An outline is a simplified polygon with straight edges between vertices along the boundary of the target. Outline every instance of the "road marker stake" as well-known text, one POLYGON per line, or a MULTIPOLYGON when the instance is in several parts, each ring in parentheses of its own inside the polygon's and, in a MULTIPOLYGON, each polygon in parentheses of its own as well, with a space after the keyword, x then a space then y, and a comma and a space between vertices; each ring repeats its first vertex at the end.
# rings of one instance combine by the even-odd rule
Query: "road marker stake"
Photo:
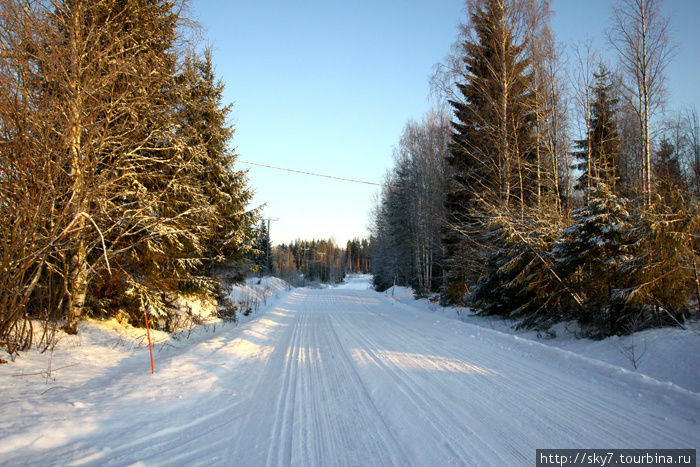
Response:
POLYGON ((152 374, 154 374, 154 365, 152 349, 150 334, 150 332, 148 322, 147 313, 145 309, 144 312, 146 326, 148 339, 150 355, 152 371, 152 374))

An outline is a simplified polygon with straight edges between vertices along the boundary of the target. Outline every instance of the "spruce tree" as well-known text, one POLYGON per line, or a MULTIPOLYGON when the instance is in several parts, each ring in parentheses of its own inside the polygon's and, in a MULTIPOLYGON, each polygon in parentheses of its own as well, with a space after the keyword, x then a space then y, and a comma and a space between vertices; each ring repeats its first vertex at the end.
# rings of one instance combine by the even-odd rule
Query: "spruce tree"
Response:
MULTIPOLYGON (((696 207, 690 206, 680 198, 669 204, 660 192, 652 196, 652 204, 637 210, 634 217, 633 241, 631 253, 622 266, 624 285, 620 295, 627 305, 626 324, 628 333, 651 326, 677 325, 684 319, 692 294, 700 294, 700 283, 698 279, 698 254, 694 247, 694 238, 700 225, 700 217, 696 207)), ((673 196, 674 192, 669 192, 667 196, 673 196)))
POLYGON ((599 334, 606 335, 625 332, 625 326, 619 294, 623 284, 622 266, 629 258, 633 241, 631 217, 627 209, 628 201, 616 195, 602 182, 598 182, 590 195, 590 203, 570 213, 575 224, 565 229, 553 248, 552 255, 556 265, 556 272, 568 287, 569 294, 565 297, 564 307, 568 309, 568 316, 575 318, 593 335, 599 334))
POLYGON ((204 268, 207 275, 213 274, 215 266, 224 262, 230 279, 241 280, 244 273, 243 262, 252 246, 253 231, 257 212, 246 208, 253 195, 248 186, 246 172, 235 168, 236 155, 230 148, 235 129, 227 121, 233 105, 223 105, 224 84, 216 78, 210 50, 206 50, 201 58, 193 54, 185 60, 184 69, 178 79, 180 110, 178 114, 180 133, 185 139, 187 147, 192 148, 193 158, 193 172, 197 184, 202 187, 205 203, 214 214, 208 219, 207 231, 203 234, 204 268))
POLYGON ((486 272, 480 279, 471 296, 471 303, 476 306, 481 314, 494 314, 513 319, 519 320, 518 327, 533 327, 545 329, 563 318, 561 306, 568 291, 554 270, 554 262, 551 257, 551 251, 561 231, 559 226, 561 219, 554 211, 549 215, 532 215, 525 218, 503 214, 494 215, 491 219, 486 239, 494 248, 486 264, 486 272))
POLYGON ((576 150, 572 154, 578 161, 573 167, 581 172, 573 188, 582 191, 593 188, 600 181, 604 183, 615 192, 621 174, 620 167, 621 148, 617 126, 617 108, 619 100, 616 96, 616 91, 611 81, 611 74, 601 62, 598 73, 594 73, 595 85, 593 89, 593 96, 590 105, 591 112, 589 120, 590 134, 583 139, 575 141, 576 150))
POLYGON ((261 277, 265 274, 269 274, 272 270, 272 256, 270 238, 265 220, 261 220, 255 232, 255 239, 253 245, 254 251, 253 262, 255 265, 259 275, 261 277))
POLYGON ((106 282, 98 280, 93 289, 93 308, 111 313, 110 309, 122 308, 131 312, 133 321, 139 320, 143 309, 147 309, 167 327, 173 310, 172 303, 179 293, 195 293, 203 298, 225 300, 222 286, 224 281, 240 280, 244 274, 243 261, 251 242, 251 228, 255 214, 245 210, 250 196, 244 173, 233 169, 235 158, 228 147, 233 133, 226 120, 230 107, 221 105, 223 85, 215 79, 210 55, 206 53, 202 58, 192 55, 185 57, 177 73, 174 62, 168 83, 160 90, 167 108, 162 117, 168 128, 152 146, 136 153, 141 171, 136 169, 129 185, 122 188, 117 209, 124 210, 123 216, 127 219, 113 244, 118 252, 113 261, 120 271, 116 277, 108 276, 106 282), (115 290, 120 293, 104 293, 115 290))
POLYGON ((679 155, 675 147, 668 139, 664 138, 661 142, 658 149, 654 154, 653 172, 655 181, 656 191, 662 198, 666 204, 673 206, 679 209, 683 208, 679 201, 682 203, 681 198, 685 191, 686 186, 679 160, 679 155))
POLYGON ((486 205, 496 206, 500 209, 517 208, 521 213, 535 200, 537 190, 533 130, 534 122, 532 80, 528 73, 530 62, 524 54, 525 45, 516 43, 514 35, 514 22, 510 16, 510 3, 496 0, 481 0, 470 9, 470 23, 473 33, 461 45, 466 72, 457 86, 461 99, 449 101, 454 111, 453 134, 448 161, 454 173, 446 198, 447 220, 443 243, 446 260, 442 298, 444 302, 451 303, 461 300, 466 292, 466 284, 482 266, 483 260, 475 244, 468 244, 467 238, 477 239, 487 221, 485 217, 486 205))
MULTIPOLYGON (((178 17, 172 4, 166 1, 124 2, 113 0, 51 2, 50 22, 42 32, 45 42, 36 49, 42 53, 38 83, 52 83, 43 90, 52 97, 50 104, 39 110, 46 118, 45 122, 54 132, 50 138, 57 154, 66 154, 65 176, 70 187, 57 201, 57 207, 72 224, 66 238, 56 242, 56 252, 43 279, 47 289, 55 289, 56 275, 65 283, 65 296, 56 300, 56 305, 63 308, 68 330, 73 331, 86 306, 101 308, 101 296, 124 297, 120 284, 128 283, 130 292, 140 295, 144 282, 129 267, 136 250, 151 241, 160 251, 168 236, 172 240, 181 227, 179 219, 158 215, 168 200, 162 188, 169 185, 163 169, 177 165, 170 143, 173 127, 170 91, 176 60, 175 46, 178 17), (88 303, 90 296, 99 303, 88 303)), ((36 137, 45 139, 49 133, 36 133, 36 137)), ((142 301, 137 305, 141 310, 149 304, 142 301)))

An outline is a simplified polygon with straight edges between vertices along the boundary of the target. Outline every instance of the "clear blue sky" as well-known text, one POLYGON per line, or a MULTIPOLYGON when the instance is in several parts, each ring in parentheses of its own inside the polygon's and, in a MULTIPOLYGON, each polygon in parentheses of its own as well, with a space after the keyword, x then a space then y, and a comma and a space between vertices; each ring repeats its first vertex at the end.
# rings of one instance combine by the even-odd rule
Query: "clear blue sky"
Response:
MULTIPOLYGON (((408 118, 418 119, 431 105, 428 80, 435 63, 443 59, 457 35, 457 25, 464 20, 464 4, 462 0, 346 1, 234 1, 192 0, 191 9, 213 47, 217 74, 226 82, 225 102, 233 102, 234 144, 241 160, 376 182, 381 182, 387 169, 392 166, 392 151, 408 118)), ((318 178, 240 164, 239 168, 249 168, 250 185, 256 192, 253 206, 265 203, 264 216, 280 219, 271 225, 272 243, 285 243, 297 238, 334 238, 343 245, 349 238, 367 235, 368 216, 378 187, 318 178)), ((671 108, 686 104, 700 107, 700 92, 697 84, 700 73, 697 22, 700 17, 700 0, 668 0, 665 7, 673 16, 674 37, 679 44, 676 59, 670 68, 671 108)), ((553 0, 553 26, 558 40, 569 43, 590 35, 605 54, 604 30, 609 18, 610 0, 553 0)))

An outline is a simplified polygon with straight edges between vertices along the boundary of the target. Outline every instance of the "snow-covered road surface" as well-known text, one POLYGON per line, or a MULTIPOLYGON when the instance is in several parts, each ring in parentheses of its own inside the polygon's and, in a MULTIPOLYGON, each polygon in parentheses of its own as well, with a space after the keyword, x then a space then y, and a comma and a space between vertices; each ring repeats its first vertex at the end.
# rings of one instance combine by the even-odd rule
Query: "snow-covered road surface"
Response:
POLYGON ((201 465, 271 466, 283 465, 428 465, 534 465, 536 448, 700 448, 700 395, 562 351, 453 320, 446 320, 391 301, 389 297, 360 287, 343 289, 295 289, 263 315, 239 327, 201 338, 185 348, 165 350, 156 356, 157 374, 143 374, 143 352, 123 359, 97 377, 88 377, 79 384, 58 385, 44 394, 32 393, 7 403, 21 404, 15 420, 0 415, 0 465, 19 465, 201 465))

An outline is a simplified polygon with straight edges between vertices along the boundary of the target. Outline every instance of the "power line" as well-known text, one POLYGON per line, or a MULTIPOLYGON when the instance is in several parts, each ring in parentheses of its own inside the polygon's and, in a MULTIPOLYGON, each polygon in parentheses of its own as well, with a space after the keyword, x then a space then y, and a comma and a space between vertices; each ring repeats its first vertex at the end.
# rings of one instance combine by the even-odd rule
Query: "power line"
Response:
POLYGON ((237 159, 237 162, 257 166, 275 169, 290 172, 313 176, 314 176, 332 179, 350 182, 378 186, 393 188, 397 188, 391 185, 379 183, 365 181, 359 180, 316 173, 281 167, 265 164, 237 159))

